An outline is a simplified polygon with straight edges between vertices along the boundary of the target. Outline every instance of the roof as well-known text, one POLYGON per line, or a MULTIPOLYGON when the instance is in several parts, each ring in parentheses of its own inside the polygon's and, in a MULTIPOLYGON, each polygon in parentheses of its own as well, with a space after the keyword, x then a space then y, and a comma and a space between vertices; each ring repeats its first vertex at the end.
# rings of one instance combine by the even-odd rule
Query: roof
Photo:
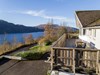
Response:
MULTIPOLYGON (((76 13, 81 23, 83 25, 83 27, 93 27, 93 26, 98 26, 98 25, 92 25, 90 26, 90 24, 100 19, 100 10, 76 11, 76 13)), ((99 26, 100 26, 100 25, 99 26)))

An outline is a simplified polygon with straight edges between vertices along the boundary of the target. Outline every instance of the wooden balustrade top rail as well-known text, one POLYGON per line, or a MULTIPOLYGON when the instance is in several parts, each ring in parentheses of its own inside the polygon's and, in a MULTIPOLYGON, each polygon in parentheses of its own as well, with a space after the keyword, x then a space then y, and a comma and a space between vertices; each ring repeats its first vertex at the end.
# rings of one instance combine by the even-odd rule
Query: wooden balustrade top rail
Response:
POLYGON ((55 49, 60 50, 69 50, 67 49, 71 50, 75 49, 73 50, 84 51, 89 51, 93 52, 100 51, 100 50, 96 49, 90 49, 78 48, 74 48, 62 47, 52 47, 54 51, 55 49))
POLYGON ((53 43, 51 47, 55 47, 59 44, 57 43, 61 41, 66 42, 65 39, 66 41, 66 34, 63 34, 58 40, 53 43))

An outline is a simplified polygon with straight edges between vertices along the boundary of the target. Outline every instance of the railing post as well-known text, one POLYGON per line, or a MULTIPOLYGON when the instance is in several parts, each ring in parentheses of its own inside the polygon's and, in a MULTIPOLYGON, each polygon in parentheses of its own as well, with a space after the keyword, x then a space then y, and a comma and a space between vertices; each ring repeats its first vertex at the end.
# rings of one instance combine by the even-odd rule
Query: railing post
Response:
POLYGON ((100 49, 99 52, 99 67, 98 65, 99 69, 99 75, 100 73, 100 49))
POLYGON ((96 74, 100 73, 98 72, 99 70, 99 51, 97 51, 97 55, 96 64, 96 74))
POLYGON ((53 69, 53 61, 54 63, 53 58, 54 54, 53 49, 51 46, 51 72, 53 69))
POLYGON ((73 49, 73 71, 75 75, 75 49, 73 49))
POLYGON ((57 50, 55 48, 54 57, 55 57, 54 60, 55 64, 57 64, 57 50))

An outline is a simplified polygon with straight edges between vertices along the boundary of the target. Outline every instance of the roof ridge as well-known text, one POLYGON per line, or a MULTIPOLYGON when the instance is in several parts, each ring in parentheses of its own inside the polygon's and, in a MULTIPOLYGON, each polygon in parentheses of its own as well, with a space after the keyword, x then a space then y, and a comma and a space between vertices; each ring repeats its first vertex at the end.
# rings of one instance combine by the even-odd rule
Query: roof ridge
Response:
POLYGON ((100 10, 77 10, 74 12, 87 12, 96 11, 100 11, 100 10))

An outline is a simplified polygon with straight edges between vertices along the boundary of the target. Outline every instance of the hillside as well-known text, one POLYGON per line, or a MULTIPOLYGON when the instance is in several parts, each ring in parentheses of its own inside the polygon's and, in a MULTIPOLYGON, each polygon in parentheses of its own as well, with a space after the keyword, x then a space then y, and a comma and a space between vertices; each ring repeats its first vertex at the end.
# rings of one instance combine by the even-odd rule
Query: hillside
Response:
MULTIPOLYGON (((36 27, 40 29, 44 29, 47 24, 41 24, 37 26, 36 27)), ((51 26, 55 27, 59 27, 59 25, 58 24, 54 24, 51 26)))
POLYGON ((3 20, 0 20, 0 34, 9 33, 24 33, 35 32, 39 32, 44 30, 36 27, 30 27, 18 24, 14 24, 3 20))
MULTIPOLYGON (((67 26, 66 29, 67 27, 68 32, 74 32, 78 30, 77 28, 67 26)), ((37 26, 36 27, 40 29, 44 29, 47 24, 41 24, 37 26)), ((59 27, 61 25, 55 24, 51 25, 54 27, 59 27)))
MULTIPOLYGON (((41 24, 37 26, 31 27, 26 26, 18 24, 11 23, 3 20, 0 20, 0 34, 9 33, 23 33, 36 32, 44 31, 44 29, 46 25, 47 24, 41 24)), ((71 27, 67 27, 67 28, 69 32, 72 31, 76 31, 78 29, 71 27)), ((53 24, 53 27, 59 27, 59 25, 57 24, 53 24)))

